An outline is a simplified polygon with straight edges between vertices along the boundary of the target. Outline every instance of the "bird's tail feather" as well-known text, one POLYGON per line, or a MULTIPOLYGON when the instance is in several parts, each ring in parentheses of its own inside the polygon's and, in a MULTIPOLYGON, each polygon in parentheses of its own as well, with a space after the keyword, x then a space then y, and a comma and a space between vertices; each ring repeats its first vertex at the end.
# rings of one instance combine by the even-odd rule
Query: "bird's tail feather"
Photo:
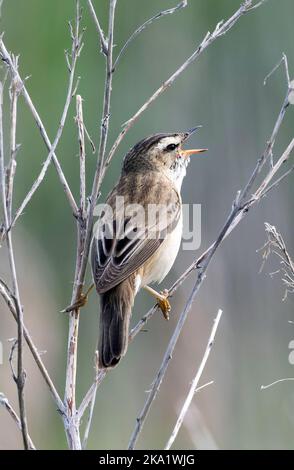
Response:
POLYGON ((126 352, 128 344, 129 328, 132 307, 134 302, 134 292, 130 280, 128 279, 122 283, 106 292, 101 295, 100 331, 99 343, 98 347, 99 353, 99 367, 106 368, 114 367, 119 362, 121 358, 126 352))

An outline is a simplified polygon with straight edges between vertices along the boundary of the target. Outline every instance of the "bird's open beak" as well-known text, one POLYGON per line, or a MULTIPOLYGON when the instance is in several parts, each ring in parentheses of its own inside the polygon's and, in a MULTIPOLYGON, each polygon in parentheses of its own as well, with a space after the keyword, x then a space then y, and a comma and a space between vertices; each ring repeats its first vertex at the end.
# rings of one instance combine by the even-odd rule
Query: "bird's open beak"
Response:
POLYGON ((182 150, 180 151, 180 155, 185 158, 186 158, 194 154, 197 154, 202 153, 207 151, 209 149, 205 148, 207 149, 194 149, 182 150))
MULTIPOLYGON (((180 155, 185 158, 187 158, 194 154, 197 154, 202 153, 207 151, 209 149, 194 149, 182 150, 181 148, 180 153, 180 155)), ((191 135, 195 133, 198 129, 202 127, 203 126, 199 125, 189 130, 190 131, 185 132, 183 141, 187 140, 191 135)))

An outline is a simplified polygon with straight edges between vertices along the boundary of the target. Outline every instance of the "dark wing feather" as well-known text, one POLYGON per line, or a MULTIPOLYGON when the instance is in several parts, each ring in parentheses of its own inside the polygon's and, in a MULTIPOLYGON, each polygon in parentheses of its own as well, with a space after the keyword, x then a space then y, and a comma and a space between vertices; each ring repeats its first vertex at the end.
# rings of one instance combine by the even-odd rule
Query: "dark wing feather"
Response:
POLYGON ((131 181, 132 186, 128 187, 130 180, 121 179, 116 189, 108 198, 107 203, 114 208, 114 195, 125 196, 125 205, 134 203, 143 205, 146 210, 146 204, 155 204, 159 201, 168 208, 166 215, 166 226, 150 238, 144 234, 146 230, 145 223, 138 223, 133 228, 133 219, 124 215, 114 212, 114 218, 107 216, 98 225, 92 241, 91 252, 91 261, 93 276, 98 293, 103 293, 121 283, 145 263, 159 248, 167 233, 174 229, 179 219, 181 208, 180 197, 175 189, 170 190, 170 182, 163 180, 162 175, 149 175, 142 177, 134 175, 135 180, 131 181), (127 235, 132 228, 136 229, 131 238, 127 235), (109 239, 104 235, 111 233, 113 238, 109 239), (126 234, 125 229, 127 224, 130 226, 126 234))

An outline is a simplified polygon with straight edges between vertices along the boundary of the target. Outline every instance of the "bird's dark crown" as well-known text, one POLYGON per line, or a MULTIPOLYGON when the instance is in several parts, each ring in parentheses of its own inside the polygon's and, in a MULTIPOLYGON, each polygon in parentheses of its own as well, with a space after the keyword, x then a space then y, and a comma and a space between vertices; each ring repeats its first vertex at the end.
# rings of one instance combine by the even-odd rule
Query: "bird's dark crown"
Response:
POLYGON ((150 150, 158 144, 159 144, 161 140, 168 138, 178 138, 179 144, 190 134, 187 133, 158 133, 148 136, 141 140, 133 147, 129 151, 124 158, 122 172, 123 174, 127 172, 146 171, 150 171, 154 170, 154 162, 149 157, 150 150))

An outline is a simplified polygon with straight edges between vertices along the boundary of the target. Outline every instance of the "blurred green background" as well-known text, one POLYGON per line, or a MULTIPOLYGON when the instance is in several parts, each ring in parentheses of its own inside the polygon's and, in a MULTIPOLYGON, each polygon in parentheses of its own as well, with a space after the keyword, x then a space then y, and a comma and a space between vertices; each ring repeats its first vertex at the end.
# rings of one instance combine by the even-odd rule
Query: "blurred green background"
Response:
MULTIPOLYGON (((271 280, 268 274, 278 268, 277 261, 268 263, 260 275, 261 255, 255 251, 265 242, 264 221, 275 224, 283 234, 289 250, 294 256, 293 233, 293 176, 256 207, 218 251, 177 345, 174 356, 138 444, 139 448, 162 448, 167 441, 205 347, 213 319, 220 306, 224 311, 214 347, 201 383, 213 380, 214 384, 198 393, 175 444, 176 449, 197 448, 245 449, 252 448, 294 448, 294 403, 293 382, 286 382, 261 392, 260 386, 284 377, 293 376, 293 366, 288 362, 289 342, 294 338, 293 313, 293 296, 282 302, 283 290, 279 274, 271 280)), ((116 155, 104 181, 103 198, 119 176, 122 158, 127 149, 144 136, 154 132, 183 130, 202 123, 204 128, 192 139, 196 145, 210 148, 207 157, 191 162, 183 191, 183 202, 202 204, 202 245, 197 252, 181 252, 163 287, 169 286, 200 252, 210 245, 227 215, 236 192, 244 185, 268 139, 285 93, 285 78, 282 68, 263 86, 264 78, 285 52, 289 59, 290 75, 294 69, 294 4, 292 0, 269 0, 260 8, 243 17, 226 36, 218 40, 152 105, 128 134, 116 155)), ((69 304, 74 270, 75 242, 75 224, 53 166, 19 222, 14 232, 18 268, 26 323, 38 348, 47 351, 43 358, 57 385, 63 395, 68 320, 59 310, 69 304)), ((190 0, 187 8, 154 23, 133 42, 122 59, 114 77, 109 145, 113 142, 122 125, 149 96, 195 49, 208 30, 212 31, 219 20, 230 16, 240 6, 237 0, 190 0)), ((20 56, 20 72, 23 77, 30 75, 27 88, 53 141, 64 104, 68 75, 63 51, 71 46, 67 22, 74 17, 74 0, 4 0, 1 22, 7 48, 20 56)), ((99 389, 88 448, 111 449, 125 448, 177 320, 193 283, 193 275, 172 298, 173 316, 167 324, 159 313, 148 323, 148 333, 139 334, 119 367, 109 374, 99 389)), ((104 79, 104 60, 100 53, 95 28, 84 2, 84 11, 82 23, 86 28, 83 49, 76 73, 81 77, 79 92, 84 100, 84 120, 93 140, 98 141, 104 79)), ((26 396, 30 432, 38 448, 65 448, 66 442, 61 421, 37 369, 26 350, 25 363, 27 374, 26 396)), ((18 207, 48 154, 24 101, 20 97, 17 138, 21 146, 18 156, 14 208, 18 207)), ((98 331, 98 299, 94 294, 81 315, 78 368, 78 396, 80 400, 94 378, 93 357, 98 331)), ((116 53, 136 27, 158 11, 176 5, 174 1, 154 1, 118 0, 115 26, 116 53)), ((56 152, 76 197, 79 193, 77 131, 74 123, 75 105, 73 100, 62 138, 56 152)), ((15 323, 0 298, 0 337, 4 350, 4 364, 0 366, 0 391, 5 393, 17 408, 15 387, 8 367, 9 339, 16 336, 15 323)), ((0 408, 0 449, 21 448, 21 439, 9 417, 0 408)), ((294 114, 290 108, 278 136, 275 152, 277 158, 293 136, 294 114)), ((139 293, 133 315, 133 322, 137 321, 153 303, 145 293, 139 293)), ((94 0, 104 31, 107 25, 108 0, 94 0)), ((0 250, 0 276, 9 282, 5 245, 0 250)), ((96 158, 87 147, 88 195, 96 158)), ((8 139, 9 103, 6 95, 5 108, 6 142, 8 139)))

